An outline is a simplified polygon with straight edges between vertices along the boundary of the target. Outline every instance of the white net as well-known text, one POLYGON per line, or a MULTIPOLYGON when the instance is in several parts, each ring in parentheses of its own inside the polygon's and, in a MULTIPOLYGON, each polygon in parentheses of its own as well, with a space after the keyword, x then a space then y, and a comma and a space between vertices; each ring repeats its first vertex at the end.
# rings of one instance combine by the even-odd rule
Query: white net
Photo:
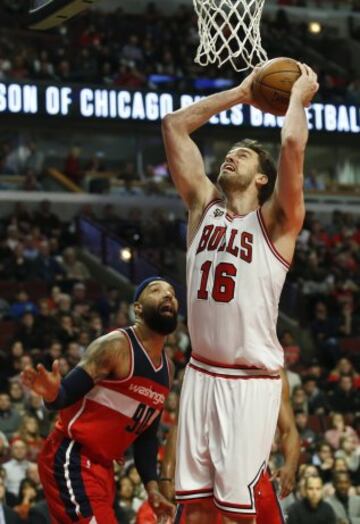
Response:
POLYGON ((240 71, 260 65, 267 61, 267 55, 262 46, 260 32, 260 21, 265 0, 193 0, 198 19, 198 26, 200 41, 197 51, 195 62, 203 66, 216 63, 219 67, 229 61, 236 71, 240 71))

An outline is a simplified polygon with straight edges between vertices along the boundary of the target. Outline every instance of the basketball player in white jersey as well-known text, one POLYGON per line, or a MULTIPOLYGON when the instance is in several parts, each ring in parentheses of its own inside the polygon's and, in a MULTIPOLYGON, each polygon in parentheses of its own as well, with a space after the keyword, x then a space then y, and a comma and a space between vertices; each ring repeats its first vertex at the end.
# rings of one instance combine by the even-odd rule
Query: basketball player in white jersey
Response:
POLYGON ((238 87, 211 96, 166 116, 163 122, 163 134, 170 170, 176 186, 189 211, 187 264, 188 320, 193 352, 185 375, 180 407, 177 451, 176 490, 177 502, 189 504, 187 522, 193 524, 213 523, 213 503, 222 513, 224 523, 256 523, 256 488, 265 472, 278 416, 281 392, 280 370, 283 365, 283 352, 276 335, 276 326, 279 298, 304 217, 303 180, 304 153, 308 137, 307 119, 304 108, 309 105, 318 88, 317 76, 307 65, 299 64, 301 75, 293 86, 281 134, 281 146, 277 170, 269 155, 260 144, 248 140, 235 144, 227 154, 221 166, 216 187, 206 176, 201 155, 190 135, 214 115, 241 103, 252 104, 251 85, 255 73, 250 74, 238 87))

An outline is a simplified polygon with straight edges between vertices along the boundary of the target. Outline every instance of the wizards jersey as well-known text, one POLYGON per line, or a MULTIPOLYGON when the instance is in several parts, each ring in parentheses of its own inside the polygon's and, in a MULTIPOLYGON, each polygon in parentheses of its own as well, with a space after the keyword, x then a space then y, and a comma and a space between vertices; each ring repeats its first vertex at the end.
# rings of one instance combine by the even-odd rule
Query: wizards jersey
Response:
POLYGON ((160 366, 156 368, 136 335, 135 330, 131 327, 121 330, 128 339, 131 355, 130 373, 126 378, 119 380, 103 380, 97 383, 94 387, 84 398, 68 408, 61 410, 56 427, 68 437, 81 444, 88 455, 101 463, 109 463, 122 457, 125 451, 140 434, 147 429, 163 409, 164 403, 169 390, 169 369, 166 355, 163 350, 160 366))

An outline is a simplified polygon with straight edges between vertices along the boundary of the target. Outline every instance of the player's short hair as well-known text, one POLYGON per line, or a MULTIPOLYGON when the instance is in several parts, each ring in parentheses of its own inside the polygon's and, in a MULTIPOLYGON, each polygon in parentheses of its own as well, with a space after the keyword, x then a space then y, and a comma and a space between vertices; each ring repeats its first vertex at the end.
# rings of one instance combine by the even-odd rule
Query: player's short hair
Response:
POLYGON ((274 189, 277 176, 277 170, 276 165, 271 155, 268 150, 263 147, 258 141, 249 139, 243 139, 243 140, 234 144, 230 149, 241 148, 245 148, 249 149, 253 151, 258 155, 260 172, 264 174, 268 177, 268 183, 261 187, 258 194, 259 204, 262 205, 270 198, 272 194, 274 189))

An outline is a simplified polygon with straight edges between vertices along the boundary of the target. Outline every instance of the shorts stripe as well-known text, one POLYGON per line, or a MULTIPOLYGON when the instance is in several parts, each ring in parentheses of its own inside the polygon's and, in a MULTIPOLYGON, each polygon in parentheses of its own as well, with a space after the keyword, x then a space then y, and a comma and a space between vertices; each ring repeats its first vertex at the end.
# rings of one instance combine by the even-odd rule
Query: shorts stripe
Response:
POLYGON ((174 522, 174 524, 179 524, 181 523, 181 519, 183 515, 185 507, 183 504, 178 504, 176 510, 174 522))
POLYGON ((59 494, 64 506, 66 512, 72 521, 76 522, 83 517, 89 517, 93 514, 90 503, 86 494, 81 473, 81 468, 80 445, 72 440, 64 438, 59 447, 54 460, 54 476, 59 490, 59 494))
POLYGON ((184 501, 196 500, 197 499, 212 498, 213 496, 213 488, 208 488, 198 490, 182 491, 176 491, 176 500, 181 502, 184 501))

